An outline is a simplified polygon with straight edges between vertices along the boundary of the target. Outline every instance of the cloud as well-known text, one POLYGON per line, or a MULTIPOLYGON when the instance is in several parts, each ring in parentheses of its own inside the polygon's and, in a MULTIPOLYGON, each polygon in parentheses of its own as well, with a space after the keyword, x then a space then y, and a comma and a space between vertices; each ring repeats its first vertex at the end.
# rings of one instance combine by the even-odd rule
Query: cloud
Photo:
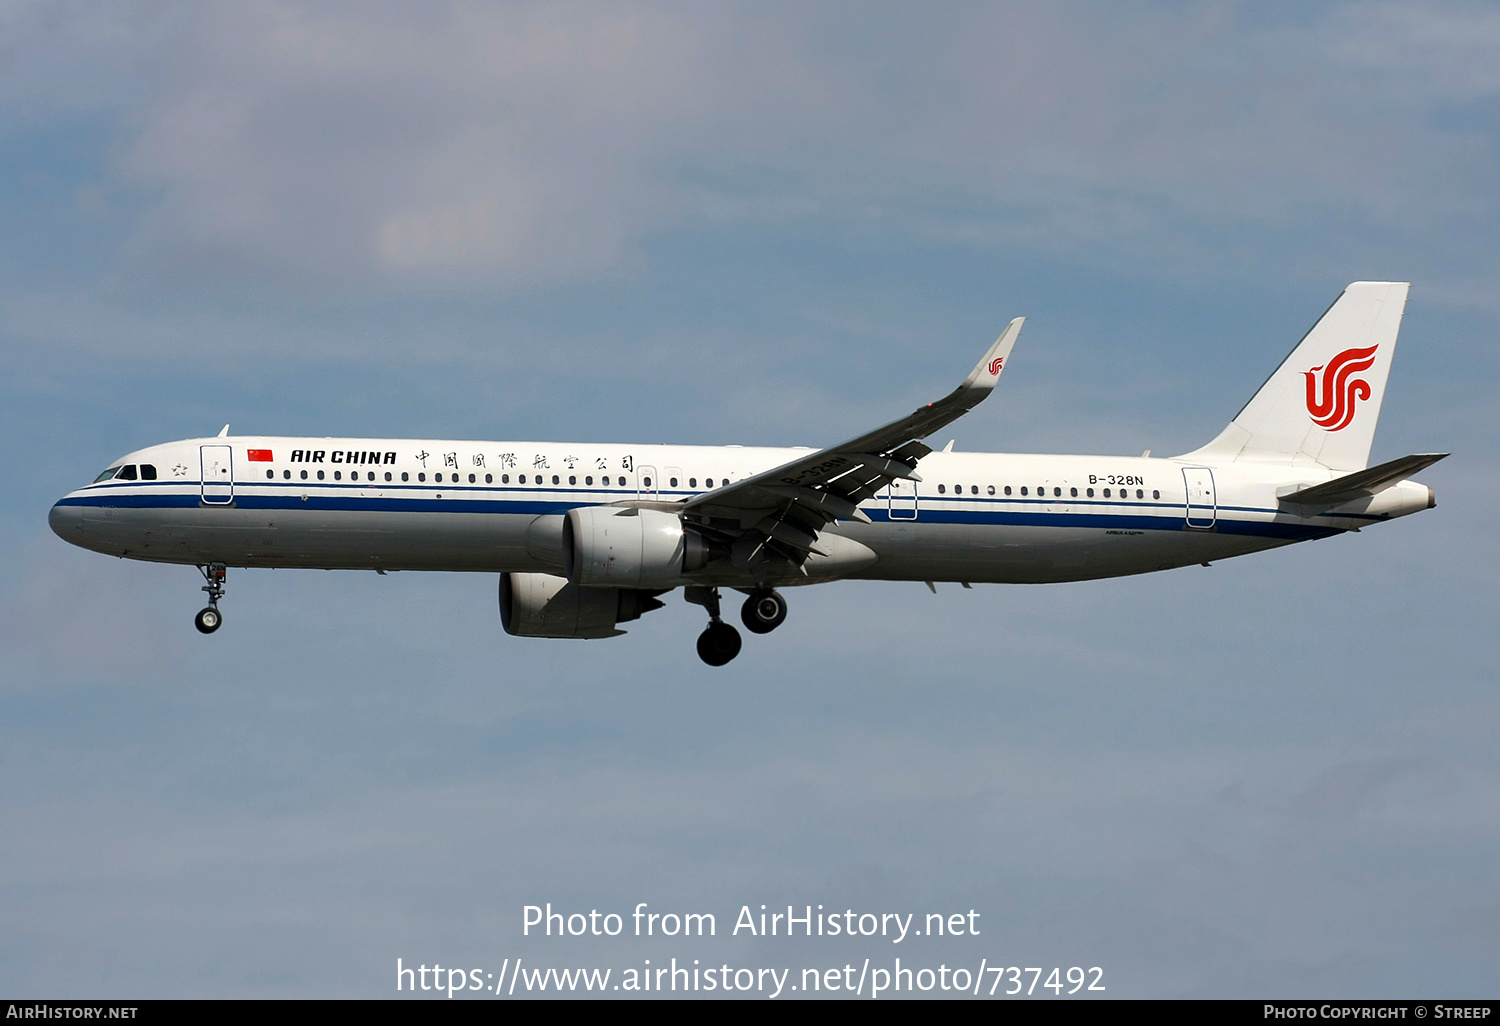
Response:
POLYGON ((1344 764, 1327 769, 1318 776, 1296 800, 1296 808, 1310 816, 1323 817, 1350 814, 1370 804, 1390 785, 1420 768, 1420 764, 1408 758, 1385 758, 1344 764))
POLYGON ((1377 76, 1373 84, 1387 92, 1405 91, 1421 104, 1441 100, 1459 102, 1486 99, 1500 93, 1500 14, 1490 5, 1467 3, 1418 5, 1382 3, 1344 7, 1330 21, 1337 29, 1328 53, 1341 67, 1377 76))
POLYGON ((199 257, 231 267, 243 263, 336 281, 351 274, 414 282, 532 282, 615 267, 662 201, 648 173, 651 150, 662 130, 696 102, 686 74, 694 58, 690 31, 650 8, 608 5, 447 5, 418 9, 395 5, 228 4, 198 9, 169 47, 160 49, 153 100, 141 111, 141 129, 122 160, 125 172, 165 192, 145 226, 147 249, 161 259, 199 257))
POLYGON ((634 272, 652 235, 693 221, 724 226, 818 222, 857 234, 875 227, 947 244, 1069 252, 1088 247, 1101 260, 1139 264, 1141 253, 1185 273, 1282 249, 1284 263, 1341 255, 1342 236, 1309 237, 1307 226, 1359 223, 1383 245, 1432 239, 1457 218, 1494 217, 1495 118, 1479 113, 1456 125, 1443 111, 1494 95, 1500 43, 1494 12, 1464 5, 1346 5, 1287 21, 1224 2, 1143 11, 1091 4, 1024 4, 916 10, 877 7, 855 27, 837 8, 631 4, 301 4, 285 3, 130 9, 98 26, 78 12, 47 19, 23 5, 17 35, 68 51, 76 85, 29 61, 17 66, 21 94, 113 113, 115 183, 149 197, 137 222, 130 273, 311 288, 497 290, 634 272))

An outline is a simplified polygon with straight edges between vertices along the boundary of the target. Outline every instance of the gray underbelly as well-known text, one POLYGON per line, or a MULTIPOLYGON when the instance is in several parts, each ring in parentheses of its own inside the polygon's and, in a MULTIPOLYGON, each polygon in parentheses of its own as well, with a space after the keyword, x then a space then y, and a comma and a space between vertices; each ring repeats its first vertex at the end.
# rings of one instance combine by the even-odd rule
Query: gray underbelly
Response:
POLYGON ((526 528, 534 518, 530 515, 448 512, 250 510, 235 508, 201 508, 174 510, 113 510, 90 517, 86 529, 90 548, 139 559, 195 564, 221 562, 227 565, 354 569, 432 570, 455 571, 547 570, 551 565, 537 559, 526 547, 526 528))

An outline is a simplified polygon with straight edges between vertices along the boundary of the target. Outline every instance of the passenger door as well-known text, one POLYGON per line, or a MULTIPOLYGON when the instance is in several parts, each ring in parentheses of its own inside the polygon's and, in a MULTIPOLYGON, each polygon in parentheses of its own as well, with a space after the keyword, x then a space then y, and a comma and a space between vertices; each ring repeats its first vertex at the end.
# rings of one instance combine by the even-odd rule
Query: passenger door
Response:
POLYGON ((1187 467, 1182 470, 1186 489, 1186 525, 1191 528, 1200 529, 1209 529, 1214 527, 1216 522, 1216 490, 1212 471, 1205 467, 1187 467))
POLYGON ((204 504, 229 505, 233 500, 232 447, 228 445, 200 445, 201 479, 201 500, 204 504))

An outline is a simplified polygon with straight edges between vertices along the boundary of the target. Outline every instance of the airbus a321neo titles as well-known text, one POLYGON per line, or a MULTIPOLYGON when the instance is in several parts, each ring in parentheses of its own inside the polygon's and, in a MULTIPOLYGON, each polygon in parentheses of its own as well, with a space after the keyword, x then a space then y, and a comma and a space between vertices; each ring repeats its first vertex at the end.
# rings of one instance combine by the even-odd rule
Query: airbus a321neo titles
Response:
POLYGON ((244 436, 198 438, 151 446, 116 459, 94 481, 59 500, 48 517, 53 531, 70 543, 118 557, 198 566, 209 600, 195 624, 206 635, 219 629, 227 566, 499 573, 500 618, 506 632, 522 637, 592 639, 621 635, 620 625, 663 606, 662 596, 678 588, 710 618, 696 648, 707 664, 721 666, 739 654, 741 634, 721 617, 722 589, 745 593, 741 622, 754 634, 773 632, 788 614, 781 588, 850 579, 974 583, 1065 582, 1166 570, 1348 532, 1435 506, 1433 490, 1408 478, 1447 454, 1415 454, 1370 467, 1368 458, 1408 291, 1407 283, 1358 282, 1349 286, 1222 432, 1202 448, 1171 458, 933 451, 923 440, 972 409, 995 389, 1024 321, 1015 318, 955 392, 892 423, 825 449, 244 436))

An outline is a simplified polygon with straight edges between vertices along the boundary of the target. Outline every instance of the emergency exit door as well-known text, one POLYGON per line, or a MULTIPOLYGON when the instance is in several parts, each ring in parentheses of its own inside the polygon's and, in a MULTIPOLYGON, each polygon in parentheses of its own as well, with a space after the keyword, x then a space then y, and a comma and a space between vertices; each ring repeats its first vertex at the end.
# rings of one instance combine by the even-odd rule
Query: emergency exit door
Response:
POLYGON ((916 520, 919 514, 919 501, 915 482, 903 479, 894 479, 887 488, 888 515, 890 520, 916 520))

